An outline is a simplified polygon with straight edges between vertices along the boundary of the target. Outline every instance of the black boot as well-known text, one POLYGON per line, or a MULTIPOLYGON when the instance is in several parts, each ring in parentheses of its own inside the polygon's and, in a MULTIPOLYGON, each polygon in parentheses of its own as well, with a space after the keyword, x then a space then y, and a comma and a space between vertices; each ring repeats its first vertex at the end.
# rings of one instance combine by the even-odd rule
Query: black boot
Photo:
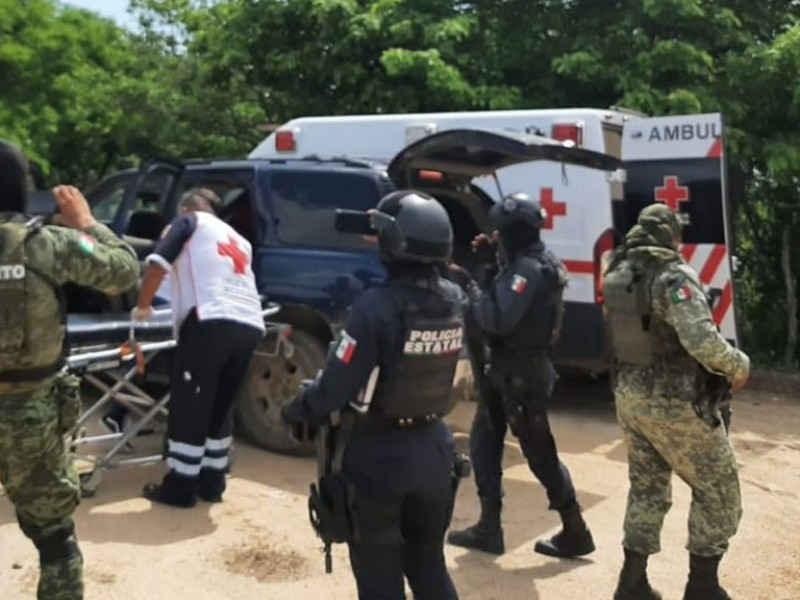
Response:
POLYGON ((583 556, 594 551, 595 547, 591 533, 582 517, 580 506, 576 504, 571 508, 559 511, 563 525, 562 530, 550 539, 537 541, 534 548, 535 552, 549 556, 564 558, 583 556))
POLYGON ((732 600, 727 593, 719 584, 718 577, 718 566, 722 556, 708 557, 704 557, 692 554, 690 556, 690 571, 688 580, 684 594, 684 600, 732 600))
POLYGON ((614 600, 662 600, 661 595, 652 589, 648 581, 646 572, 648 556, 636 553, 628 549, 624 549, 625 559, 621 572, 617 588, 614 595, 614 600))
POLYGON ((147 483, 143 489, 143 496, 151 501, 176 507, 183 508, 191 508, 195 506, 197 502, 197 483, 196 479, 183 477, 170 470, 165 476, 161 484, 147 483))
POLYGON ((450 544, 461 547, 479 550, 494 555, 501 555, 505 552, 503 530, 501 524, 501 503, 480 499, 481 507, 481 513, 479 521, 475 525, 464 530, 450 532, 447 539, 450 544))
POLYGON ((204 502, 217 503, 222 502, 222 496, 226 488, 226 477, 224 472, 208 469, 202 469, 198 481, 198 495, 204 502))

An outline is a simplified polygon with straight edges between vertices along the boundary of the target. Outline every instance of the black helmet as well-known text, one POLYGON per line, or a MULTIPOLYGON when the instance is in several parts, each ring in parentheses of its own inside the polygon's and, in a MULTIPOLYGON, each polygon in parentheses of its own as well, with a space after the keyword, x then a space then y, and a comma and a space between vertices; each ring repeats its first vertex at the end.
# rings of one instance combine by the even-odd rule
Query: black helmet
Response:
POLYGON ((453 242, 453 233, 449 217, 443 206, 433 196, 414 190, 400 190, 390 193, 381 199, 371 217, 372 226, 378 233, 381 256, 384 262, 407 261, 425 263, 445 261, 450 259, 453 242))
POLYGON ((539 203, 533 200, 525 193, 518 192, 506 196, 491 208, 489 216, 493 229, 502 230, 518 222, 522 222, 535 229, 540 229, 545 222, 547 217, 546 211, 540 207, 539 203))
POLYGON ((27 209, 28 180, 29 168, 28 161, 19 149, 7 141, 0 139, 0 212, 9 212, 24 213, 27 209))

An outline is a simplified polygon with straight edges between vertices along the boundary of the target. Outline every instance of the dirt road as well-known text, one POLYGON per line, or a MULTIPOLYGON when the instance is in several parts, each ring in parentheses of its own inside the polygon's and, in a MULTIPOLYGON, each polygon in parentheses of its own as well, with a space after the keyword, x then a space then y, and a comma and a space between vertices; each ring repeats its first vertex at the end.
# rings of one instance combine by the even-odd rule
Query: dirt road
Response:
MULTIPOLYGON (((123 599, 142 600, 352 599, 356 596, 344 547, 335 550, 333 575, 325 575, 319 544, 306 520, 306 490, 315 470, 313 460, 282 457, 239 444, 225 504, 201 505, 191 512, 154 506, 137 496, 143 484, 161 476, 161 466, 109 472, 95 497, 84 501, 76 516, 86 564, 87 600, 123 599)), ((563 390, 553 410, 553 424, 563 460, 569 465, 599 549, 586 560, 558 561, 531 552, 534 540, 557 530, 558 515, 547 511, 544 493, 527 469, 517 444, 509 438, 505 461, 506 510, 504 514, 508 553, 500 559, 447 547, 448 563, 462 599, 590 600, 611 598, 621 560, 621 525, 627 489, 625 453, 611 405, 599 399, 599 386, 573 385, 563 390)), ((721 571, 735 600, 800 600, 800 398, 749 391, 737 399, 733 438, 740 464, 745 510, 744 521, 721 571)), ((18 530, 9 502, 0 498, 0 599, 13 600, 35 597, 36 559, 33 548, 18 530)), ((681 599, 687 566, 685 525, 690 495, 683 484, 675 480, 673 508, 667 519, 662 540, 664 551, 651 560, 652 581, 668 600, 681 599)), ((478 509, 473 482, 469 479, 460 491, 453 527, 458 528, 473 521, 478 509)), ((464 448, 474 404, 462 401, 450 419, 464 448)))

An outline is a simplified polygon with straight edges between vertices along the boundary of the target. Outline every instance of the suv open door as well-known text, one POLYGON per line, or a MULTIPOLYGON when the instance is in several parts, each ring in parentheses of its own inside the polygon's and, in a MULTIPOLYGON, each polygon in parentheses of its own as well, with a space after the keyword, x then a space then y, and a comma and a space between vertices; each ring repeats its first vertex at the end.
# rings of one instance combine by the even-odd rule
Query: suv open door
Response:
POLYGON ((662 202, 679 213, 686 224, 683 233, 682 253, 687 262, 697 271, 711 301, 714 318, 726 338, 738 344, 734 299, 734 283, 732 275, 732 244, 727 185, 723 120, 719 113, 652 118, 628 122, 623 129, 622 155, 627 176, 624 200, 615 210, 615 223, 623 234, 634 224, 641 208, 654 202, 662 202))
POLYGON ((389 176, 398 187, 411 187, 420 180, 420 171, 438 172, 455 184, 467 184, 475 177, 492 175, 499 169, 521 163, 540 160, 549 161, 608 171, 614 171, 622 166, 620 161, 612 156, 577 147, 548 138, 516 131, 455 129, 428 136, 408 146, 393 159, 388 168, 389 176))

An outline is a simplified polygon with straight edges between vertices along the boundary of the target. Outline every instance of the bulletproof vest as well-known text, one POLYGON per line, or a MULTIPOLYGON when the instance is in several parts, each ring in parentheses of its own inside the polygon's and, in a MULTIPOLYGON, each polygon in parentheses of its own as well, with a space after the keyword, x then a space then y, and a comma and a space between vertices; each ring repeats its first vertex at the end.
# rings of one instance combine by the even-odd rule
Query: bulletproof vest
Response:
POLYGON ((605 276, 603 292, 605 302, 607 327, 616 364, 652 368, 656 377, 667 376, 671 371, 680 374, 696 367, 697 363, 682 346, 674 329, 667 323, 652 313, 652 287, 660 268, 646 269, 624 260, 605 276))
POLYGON ((413 285, 390 285, 389 289, 401 312, 403 324, 402 346, 398 362, 390 369, 383 369, 380 374, 372 402, 372 410, 378 414, 393 419, 418 419, 444 416, 450 409, 450 398, 456 369, 463 343, 464 329, 462 311, 455 293, 442 287, 434 281, 432 285, 439 289, 427 289, 413 285))
POLYGON ((530 304, 516 329, 508 337, 492 339, 492 349, 501 355, 504 349, 515 353, 539 353, 548 351, 559 337, 564 313, 563 293, 568 277, 563 265, 549 252, 538 252, 534 254, 517 257, 515 261, 526 261, 541 273, 542 289, 534 291, 530 304))
POLYGON ((0 215, 0 332, 0 381, 5 382, 35 381, 55 373, 63 363, 63 353, 57 360, 42 364, 39 355, 41 349, 37 347, 31 335, 32 324, 36 322, 38 328, 42 330, 42 319, 50 316, 37 313, 36 308, 43 294, 55 294, 59 309, 54 316, 53 327, 45 330, 56 331, 65 318, 60 288, 29 264, 26 246, 29 239, 41 230, 41 221, 20 215, 0 215))

